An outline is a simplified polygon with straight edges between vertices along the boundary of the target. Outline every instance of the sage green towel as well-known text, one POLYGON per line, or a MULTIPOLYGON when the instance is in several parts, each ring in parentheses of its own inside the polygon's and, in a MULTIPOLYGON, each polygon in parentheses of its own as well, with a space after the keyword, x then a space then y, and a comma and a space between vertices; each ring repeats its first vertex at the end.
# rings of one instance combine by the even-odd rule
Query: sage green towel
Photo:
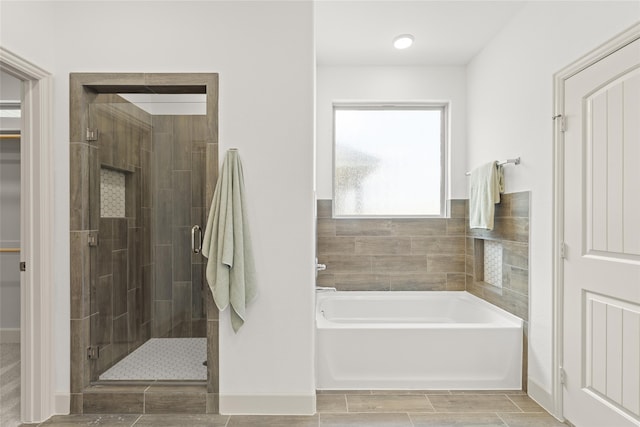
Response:
POLYGON ((495 204, 500 202, 500 193, 504 191, 504 184, 503 167, 494 161, 478 167, 471 172, 470 185, 469 215, 470 223, 470 228, 480 228, 490 230, 494 229, 494 224, 495 204))
POLYGON ((203 240, 202 253, 208 260, 206 268, 206 277, 218 309, 222 311, 231 305, 230 316, 233 329, 236 333, 246 320, 246 305, 255 298, 257 292, 255 268, 247 217, 242 166, 237 149, 229 149, 226 154, 217 182, 203 240))

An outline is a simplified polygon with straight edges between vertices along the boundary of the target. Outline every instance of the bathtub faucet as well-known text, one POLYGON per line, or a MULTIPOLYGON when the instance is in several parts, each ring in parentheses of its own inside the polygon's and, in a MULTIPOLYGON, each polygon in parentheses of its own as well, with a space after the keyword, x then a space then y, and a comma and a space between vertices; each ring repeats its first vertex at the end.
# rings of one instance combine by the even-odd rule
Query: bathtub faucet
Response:
POLYGON ((316 286, 316 291, 328 291, 335 292, 338 290, 334 287, 316 286))

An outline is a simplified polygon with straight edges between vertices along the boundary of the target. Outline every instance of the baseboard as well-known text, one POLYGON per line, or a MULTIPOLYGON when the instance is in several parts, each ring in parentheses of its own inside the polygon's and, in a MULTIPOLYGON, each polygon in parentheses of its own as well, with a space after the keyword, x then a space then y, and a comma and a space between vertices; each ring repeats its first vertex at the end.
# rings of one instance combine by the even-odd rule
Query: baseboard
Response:
POLYGON ((226 415, 313 415, 316 411, 316 400, 315 393, 311 394, 297 395, 264 394, 266 395, 240 395, 220 394, 219 399, 219 403, 220 413, 226 415))
POLYGON ((0 343, 20 343, 20 328, 0 328, 0 343))
POLYGON ((54 415, 65 415, 70 413, 70 393, 56 393, 54 396, 54 415))
POLYGON ((529 378, 527 385, 527 391, 528 395, 548 412, 553 415, 555 414, 555 408, 554 399, 551 393, 549 393, 542 388, 539 384, 529 378))

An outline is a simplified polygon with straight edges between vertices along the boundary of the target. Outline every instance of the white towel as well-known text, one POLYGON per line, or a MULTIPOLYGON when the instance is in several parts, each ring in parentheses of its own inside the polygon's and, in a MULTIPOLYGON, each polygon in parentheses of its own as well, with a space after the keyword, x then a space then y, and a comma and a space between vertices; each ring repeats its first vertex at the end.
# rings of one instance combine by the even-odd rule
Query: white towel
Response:
POLYGON ((216 186, 204 236, 202 254, 208 258, 206 269, 206 277, 215 302, 220 311, 231 305, 230 315, 233 329, 236 333, 246 320, 246 305, 254 299, 257 293, 255 269, 247 218, 242 165, 237 150, 229 149, 225 157, 216 186))
POLYGON ((500 202, 500 193, 504 191, 504 187, 503 168, 494 161, 478 167, 471 172, 470 183, 469 217, 470 221, 470 228, 478 228, 492 230, 494 226, 494 222, 495 204, 500 202))

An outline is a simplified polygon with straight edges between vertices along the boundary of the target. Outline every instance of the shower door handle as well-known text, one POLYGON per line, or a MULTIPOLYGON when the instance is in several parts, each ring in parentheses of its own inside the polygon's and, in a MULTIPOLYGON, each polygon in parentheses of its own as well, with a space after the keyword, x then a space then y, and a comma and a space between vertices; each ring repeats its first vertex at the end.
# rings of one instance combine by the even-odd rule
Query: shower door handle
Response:
POLYGON ((191 230, 191 239, 192 251, 195 255, 196 254, 200 253, 202 249, 202 230, 200 226, 198 225, 194 225, 191 230))

